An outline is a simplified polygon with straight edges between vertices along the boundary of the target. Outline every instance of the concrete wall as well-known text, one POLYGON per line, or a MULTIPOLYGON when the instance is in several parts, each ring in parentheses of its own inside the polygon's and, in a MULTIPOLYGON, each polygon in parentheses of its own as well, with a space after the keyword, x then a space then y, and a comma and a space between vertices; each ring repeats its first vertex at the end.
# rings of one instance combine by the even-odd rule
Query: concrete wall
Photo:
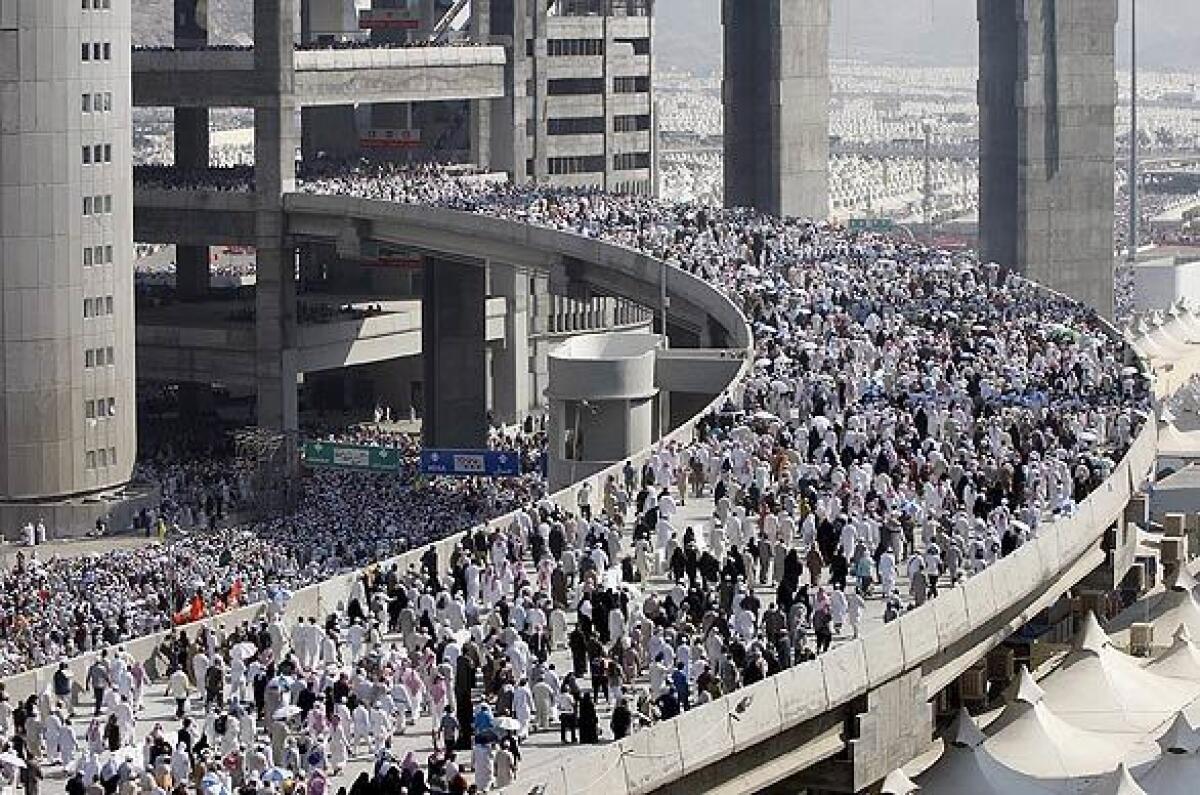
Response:
POLYGON ((0 26, 0 262, 3 323, 0 340, 0 499, 38 500, 105 489, 129 480, 136 453, 134 379, 133 261, 130 102, 130 10, 128 2, 113 2, 110 9, 81 9, 79 3, 7 0, 0 26), (113 349, 113 366, 85 368, 86 349, 113 349), (95 400, 115 400, 113 417, 94 408, 95 400), (85 403, 92 400, 94 419, 86 418, 85 403), (98 298, 99 313, 83 310, 98 298), (86 113, 80 99, 89 97, 86 113))
POLYGON ((980 40, 980 257, 1017 270, 1044 285, 1056 288, 1110 316, 1113 310, 1113 215, 1116 0, 979 0, 980 40))
POLYGON ((830 93, 829 48, 830 0, 771 0, 749 3, 738 0, 724 0, 722 10, 724 33, 724 77, 722 90, 725 122, 725 200, 727 207, 748 206, 776 216, 796 216, 823 219, 828 216, 828 113, 830 93))

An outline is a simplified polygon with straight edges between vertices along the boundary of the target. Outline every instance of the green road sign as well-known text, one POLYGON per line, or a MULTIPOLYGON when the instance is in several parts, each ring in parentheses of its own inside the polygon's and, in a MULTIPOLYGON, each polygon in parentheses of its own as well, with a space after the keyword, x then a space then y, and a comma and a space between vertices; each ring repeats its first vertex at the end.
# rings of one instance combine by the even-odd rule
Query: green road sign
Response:
POLYGON ((849 231, 872 232, 885 232, 893 230, 895 226, 894 220, 890 218, 852 218, 849 222, 849 231))
POLYGON ((402 458, 399 450, 392 448, 371 447, 340 444, 328 442, 306 442, 302 452, 302 461, 306 466, 348 469, 375 472, 399 472, 402 458))

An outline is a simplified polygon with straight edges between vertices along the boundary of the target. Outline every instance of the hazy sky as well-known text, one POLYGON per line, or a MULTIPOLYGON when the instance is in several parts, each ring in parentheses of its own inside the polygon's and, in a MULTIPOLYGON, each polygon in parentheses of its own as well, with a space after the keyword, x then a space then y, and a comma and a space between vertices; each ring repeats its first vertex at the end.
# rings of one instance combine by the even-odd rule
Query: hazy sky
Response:
MULTIPOLYGON (((976 0, 833 0, 833 28, 831 32, 831 51, 834 57, 893 63, 970 66, 977 62, 978 30, 976 16, 976 0)), ((1200 70, 1200 0, 1139 0, 1140 55, 1146 67, 1200 70)), ((658 0, 658 30, 664 67, 694 64, 700 68, 716 68, 719 64, 720 41, 719 0, 658 0)), ((1119 0, 1121 19, 1117 35, 1121 63, 1126 61, 1128 49, 1129 0, 1119 0)), ((1010 3, 1014 0, 987 0, 1010 3)))

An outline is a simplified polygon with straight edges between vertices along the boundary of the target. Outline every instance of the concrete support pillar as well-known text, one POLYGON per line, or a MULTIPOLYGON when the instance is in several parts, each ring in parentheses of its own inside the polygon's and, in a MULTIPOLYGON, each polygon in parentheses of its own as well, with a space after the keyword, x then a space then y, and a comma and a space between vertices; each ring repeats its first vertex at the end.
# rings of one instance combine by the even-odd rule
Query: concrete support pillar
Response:
POLYGON ((529 279, 525 272, 509 266, 491 264, 491 295, 504 297, 506 302, 505 335, 503 346, 495 349, 492 368, 493 392, 492 408, 497 420, 506 423, 522 422, 532 405, 529 338, 531 322, 530 311, 529 279))
POLYGON ((980 42, 980 258, 1010 268, 1111 315, 1113 308, 1113 212, 1116 0, 979 0, 980 42))
MULTIPOLYGON (((209 112, 207 108, 177 107, 174 111, 174 160, 177 168, 193 170, 209 167, 210 148, 209 112)), ((209 251, 207 247, 191 246, 176 246, 176 292, 180 299, 187 300, 203 299, 209 294, 210 284, 209 251)), ((177 48, 196 48, 208 44, 208 21, 207 4, 198 0, 175 0, 174 27, 174 43, 177 48)))
POLYGON ((722 1, 724 40, 725 201, 727 206, 749 206, 774 215, 825 218, 828 214, 828 112, 830 95, 829 48, 830 0, 774 0, 767 2, 722 1))
MULTIPOLYGON (((509 46, 509 56, 505 68, 505 96, 488 102, 488 111, 472 112, 472 133, 479 136, 479 143, 472 142, 473 155, 484 150, 482 135, 488 135, 486 148, 491 169, 509 172, 513 182, 521 184, 533 175, 527 167, 533 151, 527 129, 529 114, 527 83, 533 76, 533 58, 528 56, 525 42, 532 34, 528 12, 529 0, 471 0, 471 26, 474 38, 478 42, 509 46)), ((544 33, 541 41, 543 55, 545 50, 544 33)))
POLYGON ((485 446, 487 431, 486 410, 485 269, 482 265, 426 258, 422 307, 422 339, 425 379, 425 407, 423 433, 425 446, 442 449, 476 449, 485 446))
POLYGON ((176 246, 176 295, 181 301, 202 300, 208 296, 211 288, 210 255, 208 247, 198 246, 181 246, 176 246))
POLYGON ((294 41, 297 0, 256 0, 254 5, 255 63, 261 78, 267 80, 268 97, 254 109, 255 126, 256 200, 256 382, 258 424, 290 433, 298 430, 296 328, 296 258, 292 246, 286 241, 281 196, 295 190, 295 154, 298 141, 294 87, 294 41))

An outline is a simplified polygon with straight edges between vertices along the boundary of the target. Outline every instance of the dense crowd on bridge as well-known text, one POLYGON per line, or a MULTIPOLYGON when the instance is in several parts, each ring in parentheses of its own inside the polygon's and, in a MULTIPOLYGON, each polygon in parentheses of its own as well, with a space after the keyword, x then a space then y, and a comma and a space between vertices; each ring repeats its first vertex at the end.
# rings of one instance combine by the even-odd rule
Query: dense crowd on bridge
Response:
POLYGON ((65 737, 52 693, 28 706, 12 744, 19 755, 72 761, 73 786, 164 793, 187 781, 200 793, 322 792, 357 774, 349 795, 482 791, 515 779, 531 734, 551 731, 565 744, 607 742, 804 661, 863 630, 869 615, 890 620, 997 561, 1054 524, 1110 474, 1140 428, 1148 399, 1146 383, 1092 312, 998 269, 916 245, 812 223, 587 191, 489 185, 438 178, 438 172, 363 167, 306 181, 306 190, 429 204, 533 224, 632 247, 702 277, 735 299, 753 326, 754 369, 699 426, 695 439, 659 446, 642 467, 628 464, 598 488, 573 492, 568 510, 526 493, 527 480, 481 495, 477 485, 414 491, 358 475, 330 474, 309 484, 299 512, 255 527, 215 530, 115 559, 119 566, 25 560, 8 577, 0 604, 10 630, 1 635, 18 668, 155 628, 177 607, 163 596, 240 592, 274 606, 262 623, 167 643, 152 665, 192 723, 180 732, 139 733, 131 716, 145 695, 138 663, 113 650, 84 690, 103 685, 96 711, 109 724, 65 737), (410 570, 368 567, 348 601, 325 616, 280 617, 288 589, 476 523, 487 514, 518 504, 524 508, 500 528, 474 530, 447 561, 427 554, 410 570), (54 640, 65 625, 83 627, 81 642, 54 640), (175 590, 162 578, 185 572, 189 582, 175 590), (112 762, 123 747, 137 750, 131 763, 112 762))

